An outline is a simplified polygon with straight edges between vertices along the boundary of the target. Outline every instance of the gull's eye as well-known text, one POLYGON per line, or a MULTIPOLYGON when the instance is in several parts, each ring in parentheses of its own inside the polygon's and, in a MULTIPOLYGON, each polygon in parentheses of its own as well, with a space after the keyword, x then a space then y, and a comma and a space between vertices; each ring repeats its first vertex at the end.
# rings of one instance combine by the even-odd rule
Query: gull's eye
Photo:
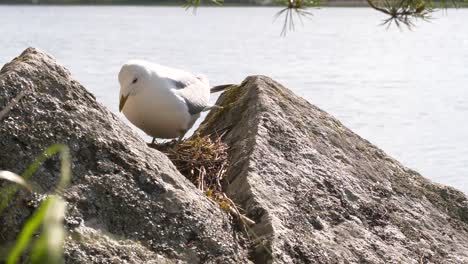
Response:
POLYGON ((135 78, 132 82, 132 84, 135 84, 138 80, 138 78, 135 78))

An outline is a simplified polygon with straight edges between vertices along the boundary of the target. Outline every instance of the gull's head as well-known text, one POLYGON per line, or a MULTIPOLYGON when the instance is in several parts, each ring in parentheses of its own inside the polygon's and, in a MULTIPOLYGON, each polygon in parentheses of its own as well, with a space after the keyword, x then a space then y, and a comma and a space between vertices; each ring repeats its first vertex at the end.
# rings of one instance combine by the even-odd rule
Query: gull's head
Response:
POLYGON ((139 92, 147 86, 149 78, 149 72, 145 66, 145 62, 141 61, 134 60, 130 61, 123 65, 119 73, 118 78, 120 85, 120 96, 119 111, 122 111, 127 100, 131 96, 133 96, 139 92))

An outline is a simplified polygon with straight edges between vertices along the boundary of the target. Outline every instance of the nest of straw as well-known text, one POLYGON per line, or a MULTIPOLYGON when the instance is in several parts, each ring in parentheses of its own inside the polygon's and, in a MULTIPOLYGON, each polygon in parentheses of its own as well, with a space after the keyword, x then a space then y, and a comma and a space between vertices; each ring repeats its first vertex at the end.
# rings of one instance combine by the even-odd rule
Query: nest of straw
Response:
POLYGON ((150 146, 166 154, 180 172, 208 197, 217 203, 223 209, 239 219, 245 224, 251 225, 256 223, 239 212, 239 207, 223 192, 223 186, 228 166, 228 146, 222 142, 220 136, 213 140, 207 136, 200 136, 196 135, 191 138, 181 142, 172 141, 162 144, 152 144, 150 146))

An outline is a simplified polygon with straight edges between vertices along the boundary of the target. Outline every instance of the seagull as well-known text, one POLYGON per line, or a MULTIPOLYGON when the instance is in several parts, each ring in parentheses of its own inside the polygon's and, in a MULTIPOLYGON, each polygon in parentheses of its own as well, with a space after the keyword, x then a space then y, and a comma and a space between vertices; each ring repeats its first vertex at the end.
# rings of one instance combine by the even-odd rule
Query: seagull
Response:
POLYGON ((129 121, 137 127, 153 138, 152 144, 156 138, 170 139, 177 138, 180 143, 186 133, 200 116, 201 112, 220 107, 209 103, 210 93, 222 91, 232 86, 231 84, 217 86, 210 88, 209 81, 207 77, 203 75, 195 75, 182 70, 172 68, 141 60, 131 60, 124 64, 119 73, 118 78, 120 85, 120 95, 119 112, 122 112, 129 121))

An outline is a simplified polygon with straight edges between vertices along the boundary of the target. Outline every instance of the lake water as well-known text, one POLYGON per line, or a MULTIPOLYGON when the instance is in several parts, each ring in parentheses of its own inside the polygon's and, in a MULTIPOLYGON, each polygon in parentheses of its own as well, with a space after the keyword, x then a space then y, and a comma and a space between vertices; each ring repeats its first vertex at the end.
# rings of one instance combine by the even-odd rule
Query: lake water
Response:
POLYGON ((118 89, 117 74, 121 64, 130 59, 140 58, 208 75, 214 84, 241 82, 247 75, 262 74, 271 76, 311 102, 339 118, 347 126, 408 166, 437 182, 448 184, 468 193, 468 30, 468 9, 460 9, 437 14, 432 23, 420 23, 411 31, 379 26, 384 16, 367 8, 326 8, 313 11, 314 17, 285 38, 280 38, 281 22, 272 23, 277 8, 200 8, 196 16, 177 7, 68 7, 0 6, 0 64, 8 62, 28 46, 38 47, 52 54, 73 73, 76 78, 96 95, 97 99, 113 111, 117 113, 118 89))

